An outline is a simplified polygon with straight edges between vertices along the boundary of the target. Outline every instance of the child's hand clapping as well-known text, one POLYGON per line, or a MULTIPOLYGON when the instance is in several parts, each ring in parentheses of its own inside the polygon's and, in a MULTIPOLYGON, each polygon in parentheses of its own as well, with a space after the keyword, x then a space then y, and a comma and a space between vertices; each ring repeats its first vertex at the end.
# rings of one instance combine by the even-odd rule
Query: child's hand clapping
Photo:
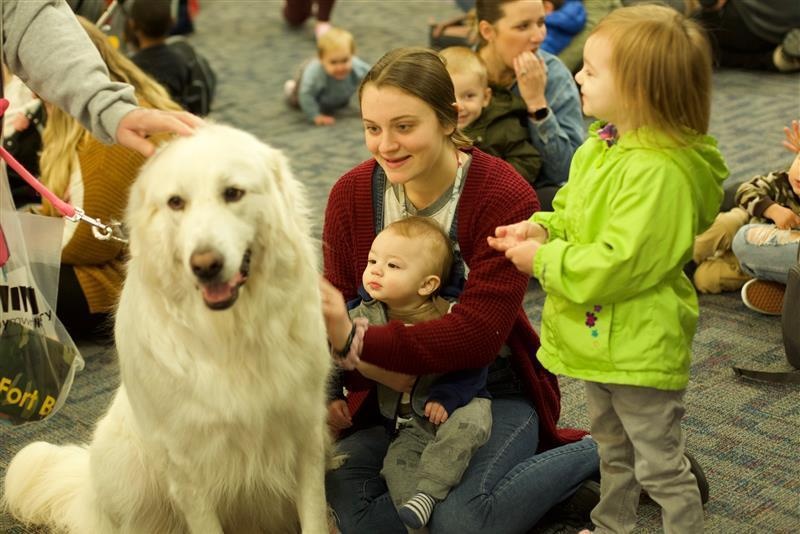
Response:
POLYGON ((800 121, 797 120, 793 120, 790 127, 785 127, 784 130, 786 140, 782 143, 784 147, 793 152, 800 154, 800 121))
POLYGON ((439 425, 443 423, 448 419, 449 415, 443 405, 434 401, 428 401, 425 406, 425 415, 432 424, 439 425))
POLYGON ((549 236, 547 230, 538 224, 527 221, 523 221, 510 225, 500 226, 495 229, 495 236, 487 237, 489 246, 500 252, 504 252, 530 239, 534 239, 542 243, 546 242, 549 236))

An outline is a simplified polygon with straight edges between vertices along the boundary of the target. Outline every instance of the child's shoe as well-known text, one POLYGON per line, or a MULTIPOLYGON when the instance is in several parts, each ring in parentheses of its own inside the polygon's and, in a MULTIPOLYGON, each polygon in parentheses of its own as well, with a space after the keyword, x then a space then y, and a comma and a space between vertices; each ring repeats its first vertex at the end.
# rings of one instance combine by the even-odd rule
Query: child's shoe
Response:
POLYGON ((315 28, 315 37, 317 40, 331 29, 332 25, 328 22, 321 21, 316 23, 315 28))
POLYGON ((800 29, 794 29, 786 34, 781 45, 776 48, 773 54, 773 62, 776 68, 781 72, 793 72, 800 71, 800 29))
POLYGON ((426 525, 429 521, 436 503, 434 498, 420 491, 398 509, 398 514, 403 523, 408 527, 412 529, 420 529, 426 525))
POLYGON ((287 102, 290 106, 295 108, 299 108, 298 85, 297 80, 293 79, 288 79, 284 84, 283 90, 287 102))
POLYGON ((756 279, 752 279, 744 284, 741 292, 742 300, 746 307, 752 310, 765 314, 778 316, 782 314, 783 301, 785 290, 785 285, 777 282, 756 279))

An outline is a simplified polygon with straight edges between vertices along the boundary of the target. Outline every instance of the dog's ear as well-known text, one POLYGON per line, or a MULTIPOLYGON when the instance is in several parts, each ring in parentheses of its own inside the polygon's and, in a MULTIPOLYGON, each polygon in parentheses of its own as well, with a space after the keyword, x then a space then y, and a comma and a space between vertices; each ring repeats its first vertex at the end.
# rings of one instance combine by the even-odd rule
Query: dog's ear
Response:
POLYGON ((306 201, 306 197, 303 185, 299 181, 295 179, 291 170, 288 159, 281 151, 272 147, 265 145, 264 157, 266 161, 267 166, 272 173, 279 191, 287 204, 292 205, 297 212, 305 216, 309 213, 306 201))

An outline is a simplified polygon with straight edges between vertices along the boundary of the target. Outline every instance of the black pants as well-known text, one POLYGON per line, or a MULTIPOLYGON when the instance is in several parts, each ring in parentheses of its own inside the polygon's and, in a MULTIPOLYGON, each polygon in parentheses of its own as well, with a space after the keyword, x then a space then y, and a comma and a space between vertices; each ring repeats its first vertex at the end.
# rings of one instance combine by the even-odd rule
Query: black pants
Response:
POLYGON ((104 341, 111 340, 113 333, 113 322, 109 313, 91 313, 88 303, 75 273, 74 266, 62 264, 59 276, 59 293, 56 313, 70 335, 75 339, 92 339, 104 341))
POLYGON ((714 53, 716 65, 724 67, 760 70, 777 71, 772 58, 777 44, 768 41, 756 35, 748 28, 734 2, 729 0, 719 11, 711 12, 701 12, 696 15, 696 19, 708 32, 714 53))

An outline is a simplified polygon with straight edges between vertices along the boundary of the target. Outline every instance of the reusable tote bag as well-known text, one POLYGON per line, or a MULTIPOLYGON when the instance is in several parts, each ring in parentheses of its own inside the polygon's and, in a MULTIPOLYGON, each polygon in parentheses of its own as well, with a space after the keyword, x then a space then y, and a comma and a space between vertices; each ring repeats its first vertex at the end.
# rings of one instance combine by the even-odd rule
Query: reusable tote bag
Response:
POLYGON ((18 213, 14 210, 4 164, 0 176, 0 422, 14 425, 43 419, 55 413, 67 396, 75 371, 83 367, 83 361, 74 343, 55 314, 63 225, 61 218, 18 213))

